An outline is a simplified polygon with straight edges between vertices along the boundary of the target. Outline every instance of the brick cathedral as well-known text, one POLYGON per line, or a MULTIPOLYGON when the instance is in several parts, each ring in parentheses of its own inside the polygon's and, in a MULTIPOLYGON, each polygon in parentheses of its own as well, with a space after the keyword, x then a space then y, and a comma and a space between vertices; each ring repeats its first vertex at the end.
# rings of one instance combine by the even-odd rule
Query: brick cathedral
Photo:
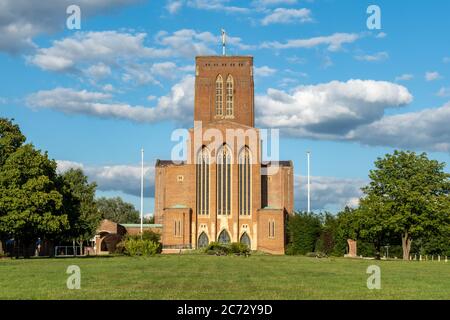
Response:
POLYGON ((267 163, 261 161, 263 144, 260 130, 254 127, 255 110, 254 109, 253 56, 198 56, 196 60, 196 66, 194 114, 194 127, 189 130, 189 137, 186 142, 187 158, 183 161, 157 160, 155 172, 155 223, 163 225, 162 240, 164 250, 201 248, 216 240, 221 243, 240 242, 247 244, 253 250, 258 250, 274 254, 284 254, 286 241, 286 217, 293 212, 294 195, 293 190, 293 161, 279 161, 267 163))

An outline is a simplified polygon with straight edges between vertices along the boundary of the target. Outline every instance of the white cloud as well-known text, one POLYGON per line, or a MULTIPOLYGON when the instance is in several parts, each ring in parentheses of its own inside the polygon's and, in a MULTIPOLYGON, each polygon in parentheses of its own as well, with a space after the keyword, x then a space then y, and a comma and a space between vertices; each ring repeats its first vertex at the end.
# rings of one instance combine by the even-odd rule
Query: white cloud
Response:
POLYGON ((284 128, 289 134, 294 136, 324 139, 345 139, 347 134, 358 126, 374 122, 382 117, 386 108, 392 108, 402 106, 412 101, 412 96, 406 88, 397 84, 381 81, 352 79, 345 82, 334 81, 327 83, 315 85, 300 86, 289 92, 273 89, 269 89, 266 95, 259 95, 255 97, 255 101, 257 113, 257 122, 264 127, 284 128))
POLYGON ((110 94, 98 92, 90 92, 85 90, 77 91, 67 88, 57 88, 50 90, 42 90, 27 97, 27 104, 34 109, 40 109, 45 108, 54 110, 69 114, 80 114, 89 115, 101 118, 109 118, 124 119, 139 122, 145 122, 149 123, 158 121, 169 120, 174 120, 184 123, 192 119, 192 110, 194 102, 194 77, 187 76, 178 83, 173 86, 170 93, 159 98, 156 107, 132 106, 128 104, 124 103, 113 102, 110 94))
POLYGON ((173 1, 168 1, 167 5, 166 3, 166 7, 167 11, 171 14, 174 14, 178 12, 182 7, 183 5, 183 1, 177 0, 173 1))
POLYGON ((450 87, 441 87, 437 93, 436 94, 437 96, 442 97, 449 97, 450 95, 450 87))
POLYGON ((102 89, 103 90, 109 92, 113 91, 114 90, 114 86, 111 84, 107 84, 103 86, 102 89))
MULTIPOLYGON (((86 166, 81 163, 64 160, 57 160, 57 170, 59 173, 63 173, 72 168, 77 169, 82 169, 85 174, 87 175, 90 182, 96 182, 100 191, 116 191, 135 196, 140 196, 140 189, 141 169, 141 165, 122 165, 100 166, 86 166)), ((145 197, 154 197, 154 166, 144 165, 144 177, 145 181, 144 188, 144 193, 145 197)))
POLYGON ((425 75, 425 80, 428 81, 432 81, 437 80, 441 78, 440 74, 437 72, 426 72, 425 75))
POLYGON ((267 66, 263 66, 261 67, 254 67, 254 73, 256 77, 267 77, 272 75, 278 70, 269 67, 267 66))
MULTIPOLYGON (((359 179, 339 178, 335 177, 311 176, 311 210, 328 210, 334 212, 341 210, 346 206, 354 206, 358 204, 358 200, 362 195, 361 189, 366 183, 366 181, 359 179)), ((295 197, 295 205, 296 209, 307 211, 307 177, 296 175, 294 179, 295 197)))
POLYGON ((390 146, 399 148, 416 149, 443 152, 450 152, 450 115, 450 101, 439 108, 424 109, 420 111, 394 115, 386 116, 370 124, 357 128, 347 136, 349 139, 358 141, 364 144, 383 146, 390 146))
POLYGON ((230 1, 224 0, 190 0, 186 2, 188 6, 198 9, 205 10, 219 11, 229 13, 249 13, 250 11, 248 8, 228 5, 226 4, 230 1))
POLYGON ((381 39, 387 37, 387 34, 385 32, 382 32, 378 33, 375 37, 379 39, 381 39))
POLYGON ((167 49, 159 49, 149 48, 144 45, 144 41, 146 37, 146 33, 122 33, 115 31, 104 31, 100 32, 77 32, 75 35, 59 40, 53 42, 51 47, 38 49, 36 54, 28 57, 28 61, 45 70, 56 71, 64 71, 77 68, 80 64, 87 63, 102 63, 106 65, 117 65, 121 63, 145 57, 151 57, 153 58, 164 57, 172 52, 167 49))
POLYGON ((355 59, 362 61, 372 62, 388 60, 389 56, 387 52, 379 52, 371 55, 369 54, 363 55, 359 55, 355 56, 355 59))
POLYGON ((311 38, 303 39, 291 39, 284 43, 281 43, 277 41, 273 42, 266 42, 261 45, 262 48, 287 49, 296 48, 311 48, 323 45, 325 45, 329 51, 337 51, 341 49, 343 44, 356 42, 355 41, 361 37, 354 33, 335 33, 329 36, 320 36, 311 38))
POLYGON ((297 23, 295 22, 301 23, 310 22, 312 21, 311 12, 309 9, 303 8, 299 9, 295 9, 277 8, 272 12, 264 17, 261 21, 261 25, 278 24, 276 23, 282 24, 297 23))
POLYGON ((96 79, 101 79, 111 75, 111 68, 103 63, 100 63, 93 65, 86 69, 85 73, 90 77, 96 79))
POLYGON ((413 79, 415 77, 411 74, 403 74, 401 75, 396 77, 395 80, 396 81, 408 81, 413 79))
POLYGON ((2 0, 0 4, 0 51, 5 51, 11 53, 17 53, 25 49, 34 48, 33 38, 41 34, 54 32, 65 28, 66 18, 67 18, 66 9, 69 5, 79 5, 82 10, 82 15, 83 19, 98 14, 104 14, 113 9, 135 3, 139 0, 53 0, 39 1, 17 0, 2 0))
POLYGON ((252 4, 252 6, 260 8, 265 8, 270 6, 285 5, 292 5, 297 3, 297 0, 253 0, 251 4, 252 4))

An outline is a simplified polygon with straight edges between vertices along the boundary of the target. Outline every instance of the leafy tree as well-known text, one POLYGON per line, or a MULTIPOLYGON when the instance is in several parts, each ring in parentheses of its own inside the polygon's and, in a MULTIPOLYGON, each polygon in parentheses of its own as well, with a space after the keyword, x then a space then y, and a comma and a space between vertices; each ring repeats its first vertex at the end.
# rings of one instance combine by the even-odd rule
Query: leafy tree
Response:
POLYGON ((67 215, 63 213, 62 204, 63 198, 57 188, 56 162, 48 159, 47 153, 43 154, 30 144, 18 147, 7 159, 0 169, 0 233, 11 235, 26 247, 39 237, 52 237, 68 229, 69 225, 67 215))
POLYGON ((333 254, 335 250, 336 242, 336 235, 338 224, 338 218, 330 213, 326 212, 321 216, 322 224, 320 235, 318 240, 316 244, 316 251, 325 253, 327 255, 333 254))
POLYGON ((110 198, 101 197, 96 201, 98 209, 101 214, 103 219, 107 219, 113 221, 117 223, 140 223, 140 217, 139 213, 132 204, 123 201, 120 197, 110 198))
POLYGON ((428 159, 425 153, 418 155, 413 152, 395 151, 393 155, 388 154, 383 158, 378 158, 375 164, 376 169, 370 171, 369 176, 371 180, 368 186, 362 188, 365 196, 361 201, 359 220, 360 236, 372 239, 377 247, 392 233, 398 234, 401 238, 403 251, 403 259, 409 259, 411 244, 413 240, 443 232, 448 228, 450 221, 450 175, 444 172, 445 164, 437 161, 428 159))
POLYGON ((315 245, 320 234, 321 230, 321 222, 320 217, 312 213, 300 212, 302 213, 296 213, 292 216, 289 216, 288 225, 289 244, 287 250, 287 254, 304 254, 315 251, 315 245))
POLYGON ((9 155, 13 153, 25 142, 26 138, 21 132, 19 126, 15 124, 10 120, 4 118, 0 118, 0 168, 4 164, 9 155))
POLYGON ((73 239, 79 242, 82 247, 84 241, 91 239, 94 235, 102 217, 100 212, 98 211, 95 199, 96 183, 88 183, 88 180, 81 169, 70 169, 61 175, 61 185, 62 193, 64 196, 64 207, 69 219, 70 227, 70 231, 64 237, 68 239, 73 239))

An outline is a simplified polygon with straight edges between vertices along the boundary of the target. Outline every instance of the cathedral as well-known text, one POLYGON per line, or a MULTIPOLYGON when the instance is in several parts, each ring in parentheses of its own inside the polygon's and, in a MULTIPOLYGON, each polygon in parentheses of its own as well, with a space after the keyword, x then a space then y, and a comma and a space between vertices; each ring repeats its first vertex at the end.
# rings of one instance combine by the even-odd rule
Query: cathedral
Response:
POLYGON ((262 130, 255 128, 253 56, 223 56, 196 56, 195 78, 194 127, 190 129, 185 148, 187 156, 183 161, 157 160, 155 171, 155 224, 162 224, 162 242, 164 252, 177 252, 181 249, 193 249, 204 248, 211 242, 229 243, 234 242, 246 243, 251 249, 274 254, 284 254, 287 239, 286 230, 287 216, 293 213, 294 196, 293 187, 293 161, 263 161, 263 151, 266 147, 262 137, 262 130))

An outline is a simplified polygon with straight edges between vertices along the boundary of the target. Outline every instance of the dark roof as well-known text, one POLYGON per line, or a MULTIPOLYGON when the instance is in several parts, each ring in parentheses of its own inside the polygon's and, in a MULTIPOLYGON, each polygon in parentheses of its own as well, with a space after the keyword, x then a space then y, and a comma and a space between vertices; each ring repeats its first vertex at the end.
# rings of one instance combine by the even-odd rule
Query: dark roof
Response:
POLYGON ((265 167, 275 165, 278 163, 279 166, 286 167, 291 167, 292 165, 292 161, 273 161, 268 164, 263 164, 262 167, 265 167))
POLYGON ((185 165, 187 161, 175 162, 171 160, 161 160, 157 159, 156 164, 157 168, 159 166, 174 166, 185 165))

